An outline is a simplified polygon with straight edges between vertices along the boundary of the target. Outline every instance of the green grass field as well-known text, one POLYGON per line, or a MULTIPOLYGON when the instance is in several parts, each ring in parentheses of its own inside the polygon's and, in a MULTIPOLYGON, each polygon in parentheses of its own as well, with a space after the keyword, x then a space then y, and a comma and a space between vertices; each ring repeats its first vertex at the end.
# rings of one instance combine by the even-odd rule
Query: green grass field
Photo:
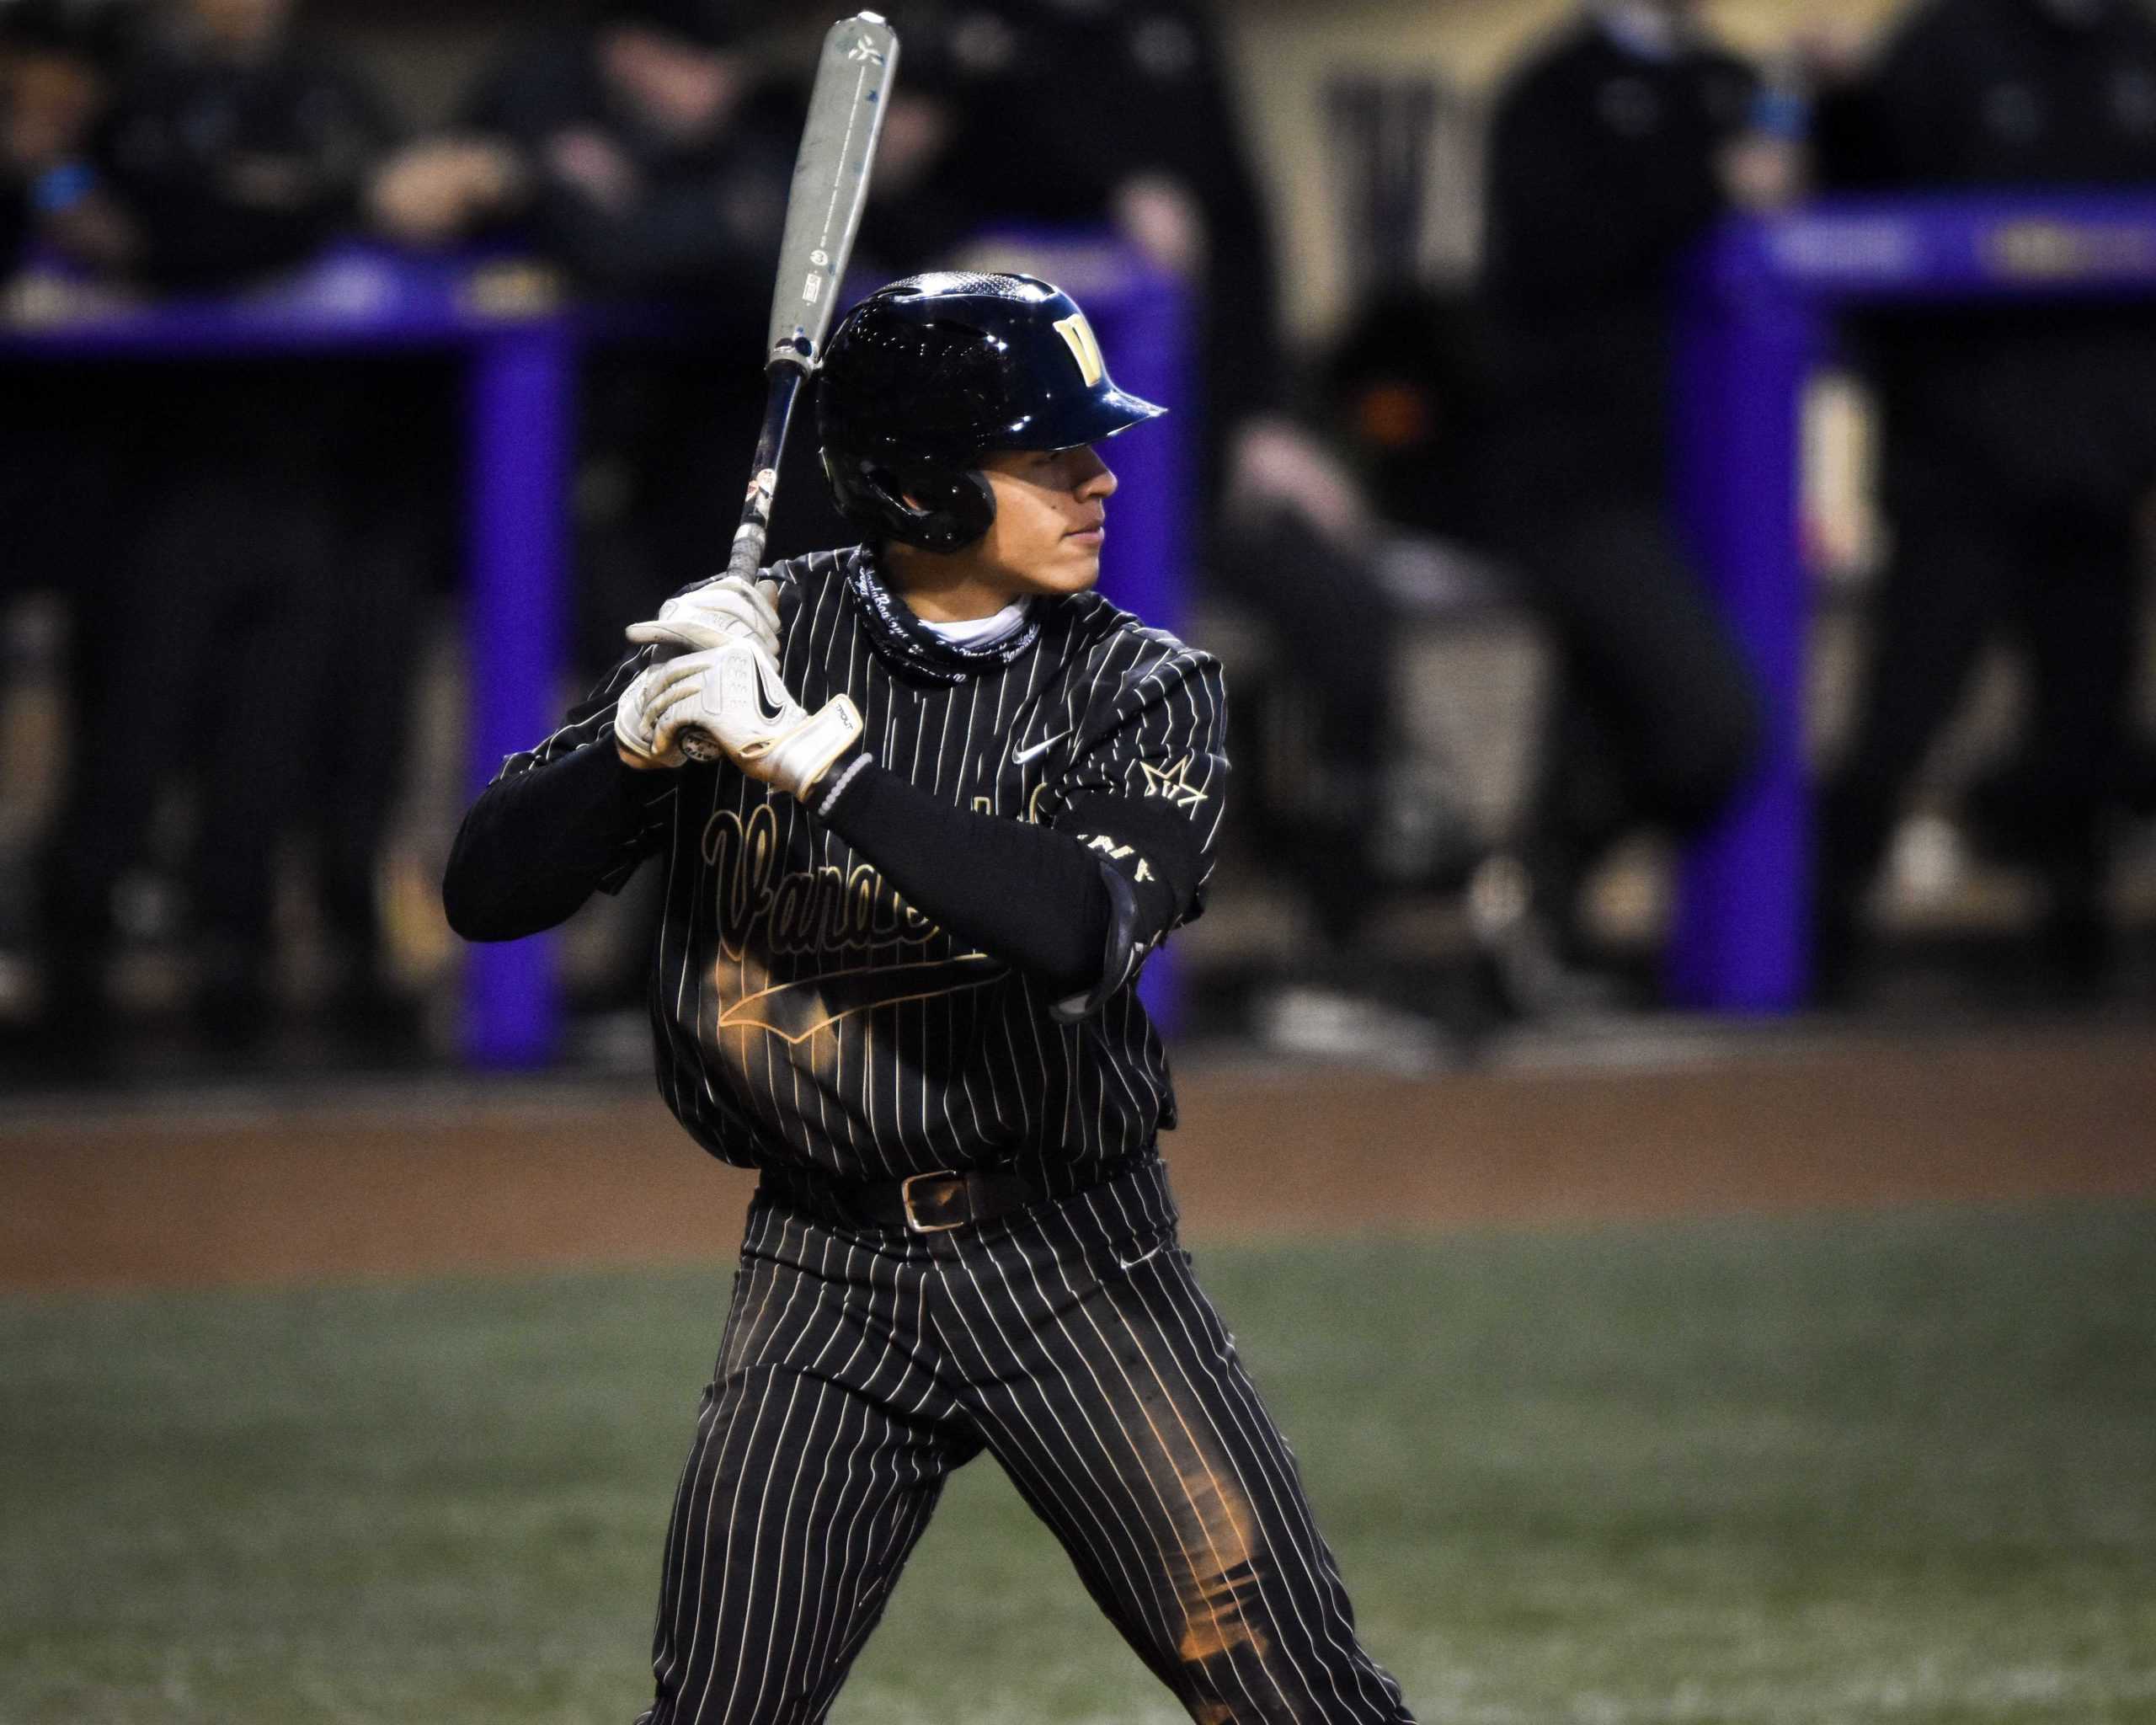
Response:
MULTIPOLYGON (((1368 1630, 1424 1721, 2156 1722, 2156 1209, 2068 1207, 2001 1214, 1707 1224, 1336 1247, 1200 1249, 1199 1263, 1298 1449, 1368 1630)), ((0 1721, 5 1724, 627 1723, 640 1706, 662 1519, 722 1317, 727 1266, 710 1272, 0 1303, 0 1721)), ((986 1461, 961 1475, 835 1716, 842 1725, 1166 1724, 1180 1717, 1096 1616, 1056 1551, 986 1461)))

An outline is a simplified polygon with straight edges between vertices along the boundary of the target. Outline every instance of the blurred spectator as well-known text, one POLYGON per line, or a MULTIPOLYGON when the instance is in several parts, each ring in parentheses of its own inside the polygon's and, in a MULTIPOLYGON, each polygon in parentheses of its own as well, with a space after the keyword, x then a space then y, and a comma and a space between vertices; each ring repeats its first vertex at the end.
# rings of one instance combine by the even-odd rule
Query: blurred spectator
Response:
POLYGON ((696 352, 607 348, 595 354, 585 372, 584 454, 579 486, 584 571, 579 627, 581 658, 595 668, 618 656, 621 628, 723 558, 739 510, 739 489, 718 475, 744 473, 762 403, 758 377, 774 267, 802 117, 798 100, 766 76, 747 51, 736 9, 715 0, 602 0, 584 23, 514 49, 479 78, 451 131, 404 149, 376 177, 370 200, 378 222, 407 243, 434 245, 475 236, 510 236, 561 265, 581 286, 606 293, 674 300, 705 341, 696 352))
MULTIPOLYGON (((272 997, 271 920, 281 840, 320 812, 311 792, 362 728, 372 739, 364 754, 392 770, 402 711, 367 697, 334 718, 340 750, 324 750, 314 723, 334 675, 365 651, 370 632, 354 626, 382 597, 355 593, 341 540, 355 458, 356 390, 327 387, 318 369, 237 362, 133 373, 128 420, 141 440, 131 537, 77 615, 83 673, 76 692, 75 770, 45 869, 45 1027, 57 1048, 97 1048, 106 1041, 104 982, 120 880, 142 862, 159 806, 184 773, 195 782, 190 889, 198 1024, 216 1040, 244 1045, 270 1028, 272 997)), ((305 261, 353 216, 366 168, 386 135, 378 108, 364 88, 294 36, 286 0, 189 0, 172 8, 120 93, 99 158, 99 180, 115 200, 126 243, 108 263, 152 286, 202 290, 240 286, 305 261)), ((352 953, 355 987, 368 990, 375 954, 352 953)))
MULTIPOLYGON (((1849 749, 1823 800, 1817 877, 1821 975, 1829 991, 1845 980, 1856 943, 1862 898, 1897 818, 1903 793, 1960 697, 1986 644, 2009 629, 2023 639, 2033 677, 2025 747, 1978 798, 1979 835, 2040 869, 2048 890, 2044 946, 2057 980, 2079 987, 2098 980, 2106 959, 2104 820, 2130 772, 2125 735, 2137 629, 2136 510, 2156 473, 2156 321, 2144 302, 1881 314, 1865 323, 1886 418, 1885 495, 1896 546, 1877 604, 1872 664, 1849 749)), ((1819 111, 1822 171, 1836 187, 1923 190, 2156 184, 2156 24, 2131 0, 1934 0, 1908 18, 1869 72, 1831 93, 1819 111)))
POLYGON ((111 131, 106 171, 136 232, 125 264, 149 285, 165 289, 217 289, 253 280, 305 261, 354 220, 366 175, 388 136, 385 113, 371 92, 333 57, 315 51, 290 29, 292 0, 184 0, 134 70, 111 131))
POLYGON ((586 286, 638 293, 678 291, 705 296, 717 314, 762 325, 798 132, 799 112, 767 84, 740 45, 744 31, 718 0, 604 0, 591 24, 515 50, 481 79, 448 135, 414 146, 385 167, 372 190, 373 208, 386 230, 410 243, 433 243, 506 227, 568 268, 586 286))
POLYGON ((1401 526, 1446 538, 1471 540, 1484 530, 1472 455, 1489 413, 1488 353, 1479 308, 1465 292, 1398 288, 1375 293, 1349 321, 1324 363, 1322 383, 1326 417, 1354 461, 1382 517, 1401 526))
POLYGON ((13 0, 0 5, 0 288, 31 260, 34 243, 62 247, 71 241, 89 252, 117 248, 109 201, 100 195, 93 163, 124 45, 122 8, 110 0, 13 0))
MULTIPOLYGON (((1383 845, 1396 799, 1410 789, 1393 772, 1401 750, 1395 654, 1402 614, 1375 567, 1380 539, 1387 531, 1358 477, 1342 457, 1284 417, 1252 423, 1241 439, 1235 482, 1226 499, 1217 554, 1222 597, 1253 608, 1271 627, 1273 650, 1259 687, 1243 691, 1246 713, 1265 712, 1266 759, 1250 782, 1248 818, 1273 864, 1282 867, 1308 902, 1319 934, 1337 953, 1350 949, 1391 886, 1383 845)), ((1324 955, 1304 954, 1305 969, 1324 955)))
MULTIPOLYGON (((103 0, 14 0, 0 5, 0 315, 15 297, 12 286, 38 251, 57 246, 64 237, 113 232, 111 206, 95 195, 94 157, 122 48, 119 8, 103 0)), ((46 367, 17 367, 0 387, 0 601, 21 591, 69 587, 79 563, 104 567, 110 560, 115 476, 109 441, 94 435, 104 393, 99 382, 46 367)))
MULTIPOLYGON (((99 203, 90 168, 121 50, 116 8, 61 0, 0 0, 0 326, 29 310, 36 296, 31 264, 51 255, 62 231, 80 226, 99 203)), ((113 440, 104 433, 117 393, 110 376, 37 364, 10 364, 0 371, 0 617, 26 594, 52 593, 78 598, 114 565, 125 543, 120 527, 123 489, 113 440)), ((0 764, 0 790, 13 798, 57 765, 11 755, 0 764)), ((13 911, 16 884, 8 879, 1 895, 13 911)))
POLYGON ((1570 959, 1584 956, 1574 923, 1582 881, 1616 838, 1643 821, 1684 835, 1714 816, 1745 778, 1758 743, 1758 698, 1748 666, 1671 530, 1668 422, 1673 290, 1677 266, 1715 219, 1736 204, 1793 195, 1800 176, 1794 147, 1758 125, 1763 93, 1753 72, 1704 36, 1693 0, 1625 0, 1593 7, 1512 76, 1497 104, 1489 148, 1485 296, 1492 332, 1495 404, 1488 455, 1492 528, 1516 559, 1559 650, 1558 695, 1546 736, 1529 857, 1537 921, 1570 959))
POLYGON ((959 0, 901 19, 906 55, 900 84, 921 83, 942 94, 942 112, 916 125, 942 146, 933 172, 937 204, 927 227, 942 241, 982 224, 1111 227, 1156 267, 1191 280, 1203 346, 1208 497, 1216 495, 1225 476, 1219 452, 1251 415, 1278 406, 1284 392, 1271 223, 1236 121, 1225 47, 1209 10, 1187 0, 959 0))
POLYGON ((1438 296, 1403 291, 1373 299, 1314 371, 1310 398, 1299 418, 1260 415, 1241 430, 1216 556, 1221 597, 1254 607, 1274 626, 1276 654, 1250 708, 1273 710, 1256 726, 1251 802, 1270 859, 1286 867, 1310 902, 1318 930, 1336 951, 1347 951, 1395 896, 1457 884, 1475 861, 1471 825, 1449 783, 1414 761, 1404 729, 1398 648, 1417 606, 1384 572, 1387 552, 1408 534, 1444 542, 1454 571, 1465 571, 1457 547, 1473 530, 1468 453, 1481 390, 1470 308, 1438 296))

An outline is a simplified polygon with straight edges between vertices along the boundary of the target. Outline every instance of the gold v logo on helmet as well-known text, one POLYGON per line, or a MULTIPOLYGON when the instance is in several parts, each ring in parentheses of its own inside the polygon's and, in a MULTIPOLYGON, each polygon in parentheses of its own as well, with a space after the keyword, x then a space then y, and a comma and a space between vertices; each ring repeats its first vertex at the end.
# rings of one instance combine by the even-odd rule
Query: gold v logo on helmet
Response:
POLYGON ((1052 326, 1070 348, 1087 388, 1098 385, 1106 375, 1105 363, 1099 344, 1083 312, 1055 322, 1052 326))

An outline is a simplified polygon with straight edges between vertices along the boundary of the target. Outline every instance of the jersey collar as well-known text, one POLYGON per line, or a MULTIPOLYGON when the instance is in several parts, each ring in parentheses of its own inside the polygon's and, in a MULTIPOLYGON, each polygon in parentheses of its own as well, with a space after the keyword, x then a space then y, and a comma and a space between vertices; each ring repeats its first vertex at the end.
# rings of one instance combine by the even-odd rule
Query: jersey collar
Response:
POLYGON ((924 623, 886 583, 873 547, 861 546, 846 553, 843 564, 846 589, 875 652, 895 674, 949 686, 1006 666, 1035 644, 1041 628, 1039 605, 1030 606, 1017 629, 978 645, 969 646, 946 639, 924 623))

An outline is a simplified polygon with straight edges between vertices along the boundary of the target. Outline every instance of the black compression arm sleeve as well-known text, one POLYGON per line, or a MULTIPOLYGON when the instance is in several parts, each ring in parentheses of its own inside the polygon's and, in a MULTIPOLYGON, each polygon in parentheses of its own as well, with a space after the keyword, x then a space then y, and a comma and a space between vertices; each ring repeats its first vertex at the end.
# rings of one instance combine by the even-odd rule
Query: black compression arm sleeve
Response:
POLYGON ((452 848, 443 884, 444 905, 451 929, 468 941, 513 940, 558 925, 581 906, 595 889, 623 872, 625 858, 647 820, 652 776, 622 763, 611 734, 554 760, 498 780, 486 788, 464 820, 452 848))
POLYGON ((919 789, 870 760, 846 777, 822 817, 848 844, 874 864, 903 899, 949 933, 1066 995, 1086 993, 1101 980, 1110 924, 1112 902, 1097 861, 1079 841, 1052 829, 956 808, 919 789))

